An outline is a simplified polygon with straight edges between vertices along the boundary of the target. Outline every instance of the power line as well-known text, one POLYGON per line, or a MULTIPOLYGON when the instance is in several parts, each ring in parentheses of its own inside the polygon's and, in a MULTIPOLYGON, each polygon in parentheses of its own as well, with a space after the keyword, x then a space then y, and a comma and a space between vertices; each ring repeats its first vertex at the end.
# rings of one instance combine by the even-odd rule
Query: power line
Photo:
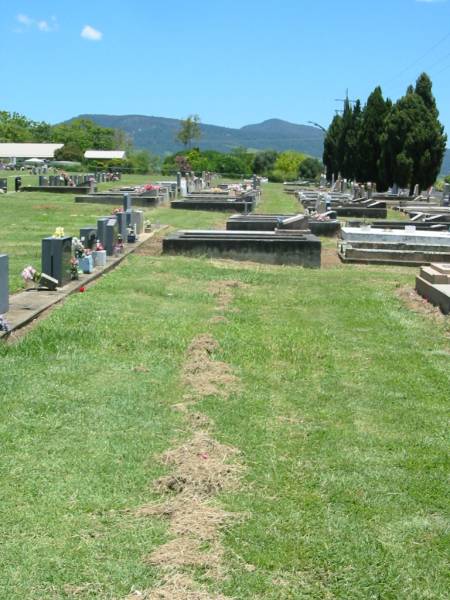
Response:
POLYGON ((406 67, 399 73, 388 81, 387 80, 386 85, 388 85, 394 81, 399 78, 410 69, 415 66, 432 52, 449 38, 450 38, 450 31, 441 39, 434 45, 418 58, 416 59, 406 67))

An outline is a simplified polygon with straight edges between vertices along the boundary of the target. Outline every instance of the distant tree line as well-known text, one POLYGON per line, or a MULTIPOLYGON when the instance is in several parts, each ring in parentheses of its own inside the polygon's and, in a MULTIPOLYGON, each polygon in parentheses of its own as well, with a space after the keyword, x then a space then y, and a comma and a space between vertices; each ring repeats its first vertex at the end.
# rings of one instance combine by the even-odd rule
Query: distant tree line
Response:
POLYGON ((434 184, 439 173, 446 148, 447 137, 440 121, 435 99, 432 92, 432 83, 427 74, 423 73, 418 79, 415 86, 409 86, 405 95, 394 104, 390 99, 384 99, 381 88, 377 87, 368 98, 366 105, 362 107, 359 100, 353 105, 346 99, 343 113, 335 116, 327 132, 324 144, 323 160, 329 181, 340 174, 344 178, 365 182, 375 182, 380 192, 395 184, 401 187, 412 187, 417 183, 422 190, 434 184))
POLYGON ((67 123, 52 125, 45 122, 35 122, 22 115, 5 111, 0 111, 0 142, 31 143, 63 143, 64 147, 55 153, 55 160, 64 161, 84 162, 84 152, 89 149, 96 150, 127 150, 127 159, 120 161, 90 161, 86 164, 91 168, 98 168, 117 167, 130 172, 145 173, 152 172, 160 168, 160 159, 145 150, 135 151, 130 140, 123 131, 111 128, 103 127, 88 119, 76 119, 67 123))
POLYGON ((320 160, 295 151, 278 152, 271 150, 256 152, 251 152, 244 148, 235 148, 227 153, 210 150, 201 150, 197 147, 167 156, 164 160, 162 166, 162 174, 171 175, 178 171, 191 171, 196 172, 209 171, 232 177, 248 177, 254 174, 266 176, 273 181, 295 180, 299 178, 311 180, 317 180, 322 172, 323 166, 320 160))

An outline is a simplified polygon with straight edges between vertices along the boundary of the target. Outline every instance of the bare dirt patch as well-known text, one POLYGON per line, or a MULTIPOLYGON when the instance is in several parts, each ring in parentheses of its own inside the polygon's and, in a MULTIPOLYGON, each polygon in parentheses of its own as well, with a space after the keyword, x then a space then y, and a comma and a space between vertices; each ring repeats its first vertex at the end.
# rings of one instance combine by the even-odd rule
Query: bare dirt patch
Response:
POLYGON ((239 451, 229 446, 223 445, 211 438, 208 433, 199 431, 195 433, 192 439, 176 449, 168 450, 162 457, 162 463, 174 467, 174 473, 156 480, 155 486, 158 491, 167 492, 183 493, 192 497, 209 497, 224 490, 231 490, 237 487, 242 467, 235 459, 239 451))
POLYGON ((142 507, 135 512, 136 517, 152 517, 157 516, 166 518, 170 520, 170 526, 169 530, 174 536, 197 538, 203 541, 211 541, 217 538, 219 530, 225 523, 231 519, 236 519, 238 515, 226 512, 210 503, 195 497, 187 499, 182 495, 173 500, 167 502, 163 504, 152 504, 142 507))
POLYGON ((146 242, 141 245, 136 250, 134 254, 144 256, 158 256, 162 254, 162 237, 158 235, 152 237, 146 242))
POLYGON ((321 269, 328 269, 338 267, 342 267, 342 263, 338 255, 336 248, 322 248, 321 255, 321 269))
POLYGON ((128 596, 125 600, 232 600, 222 595, 216 595, 212 594, 194 582, 191 578, 184 574, 178 573, 173 573, 167 575, 163 580, 160 586, 152 590, 142 592, 136 591, 128 596))
POLYGON ((219 315, 218 315, 209 319, 209 323, 215 325, 213 324, 227 323, 229 322, 227 318, 223 316, 219 315))
POLYGON ((207 288, 209 293, 214 296, 217 302, 217 310, 221 311, 225 311, 229 308, 234 296, 234 292, 237 288, 241 288, 244 284, 236 280, 218 280, 210 283, 207 288))
POLYGON ((212 395, 216 395, 227 399, 232 393, 238 389, 239 379, 233 372, 229 364, 221 361, 216 361, 212 356, 215 351, 220 348, 217 342, 210 334, 201 334, 194 339, 188 348, 186 360, 183 368, 182 379, 183 383, 191 388, 196 395, 202 397, 212 395))
POLYGON ((433 305, 423 298, 412 288, 408 286, 397 288, 397 295, 406 307, 415 312, 432 318, 440 322, 445 322, 446 318, 440 310, 439 308, 433 305))

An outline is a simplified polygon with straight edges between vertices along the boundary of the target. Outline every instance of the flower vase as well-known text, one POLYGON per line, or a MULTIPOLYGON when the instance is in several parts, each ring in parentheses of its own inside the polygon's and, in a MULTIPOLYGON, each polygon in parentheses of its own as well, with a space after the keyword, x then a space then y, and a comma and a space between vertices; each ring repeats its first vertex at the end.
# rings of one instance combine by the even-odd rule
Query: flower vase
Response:
POLYGON ((84 274, 89 274, 93 272, 94 264, 93 258, 92 255, 87 255, 89 256, 84 256, 79 259, 79 267, 84 274))
POLYGON ((107 255, 105 250, 98 250, 94 252, 93 253, 94 266, 98 267, 102 267, 106 266, 106 259, 107 255))

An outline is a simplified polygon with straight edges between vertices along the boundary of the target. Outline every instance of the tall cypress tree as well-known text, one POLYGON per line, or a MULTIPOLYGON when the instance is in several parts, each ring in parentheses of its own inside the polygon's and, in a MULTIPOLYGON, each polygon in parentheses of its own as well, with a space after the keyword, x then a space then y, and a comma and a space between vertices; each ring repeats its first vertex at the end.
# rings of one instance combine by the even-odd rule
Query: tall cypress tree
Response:
POLYGON ((370 95, 364 108, 363 112, 359 138, 359 170, 358 177, 361 181, 368 182, 376 182, 377 186, 382 186, 382 180, 379 167, 379 163, 381 155, 381 137, 383 133, 385 125, 385 120, 391 108, 392 104, 389 100, 384 100, 381 87, 378 86, 370 95))
POLYGON ((438 113, 433 95, 431 82, 426 74, 422 74, 417 81, 416 88, 409 86, 406 95, 395 104, 386 120, 385 130, 381 138, 382 150, 382 158, 380 162, 383 176, 387 184, 397 183, 403 187, 410 186, 411 190, 417 183, 421 189, 425 189, 434 183, 439 173, 445 151, 447 137, 438 118, 438 113))
POLYGON ((333 175, 336 179, 340 170, 338 147, 342 129, 342 115, 336 115, 333 119, 331 124, 327 131, 327 132, 324 142, 323 162, 326 168, 327 180, 331 182, 333 175))

